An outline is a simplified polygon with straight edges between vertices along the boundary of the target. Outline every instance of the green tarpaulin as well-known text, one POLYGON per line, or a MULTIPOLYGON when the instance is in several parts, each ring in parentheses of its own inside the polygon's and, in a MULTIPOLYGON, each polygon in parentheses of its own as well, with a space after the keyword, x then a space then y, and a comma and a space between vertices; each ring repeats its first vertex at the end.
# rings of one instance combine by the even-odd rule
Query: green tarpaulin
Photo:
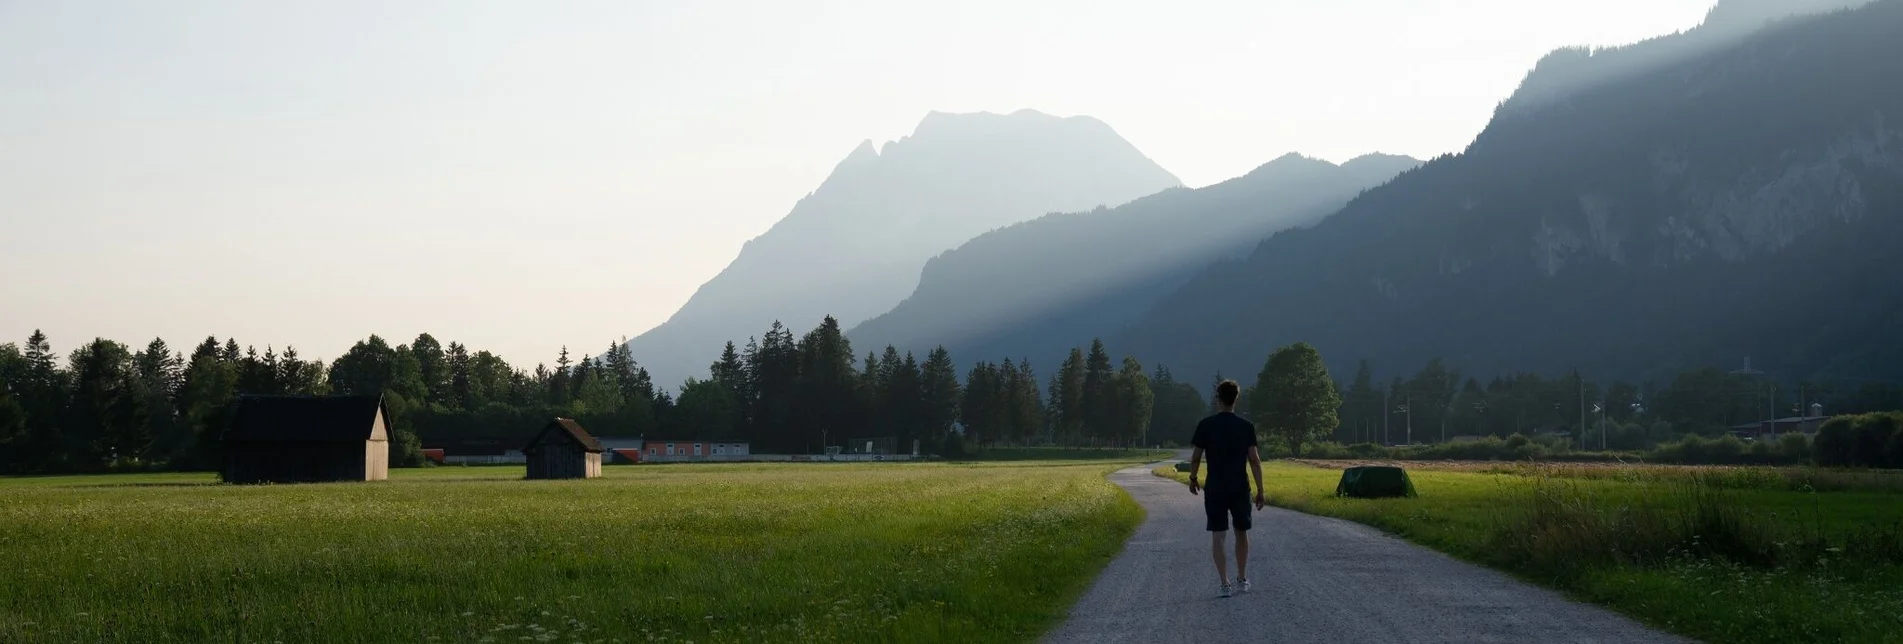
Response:
POLYGON ((1360 498, 1415 497, 1416 493, 1406 472, 1401 467, 1387 466, 1363 466, 1344 469, 1335 495, 1360 498))

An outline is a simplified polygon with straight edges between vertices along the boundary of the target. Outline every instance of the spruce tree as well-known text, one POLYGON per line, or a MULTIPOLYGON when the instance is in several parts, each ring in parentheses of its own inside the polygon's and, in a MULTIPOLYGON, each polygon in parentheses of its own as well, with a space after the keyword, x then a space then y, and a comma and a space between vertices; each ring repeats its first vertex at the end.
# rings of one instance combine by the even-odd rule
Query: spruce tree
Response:
POLYGON ((1113 408, 1118 417, 1116 422, 1117 432, 1116 438, 1121 442, 1134 445, 1146 444, 1146 435, 1154 409, 1154 394, 1151 389, 1150 380, 1134 356, 1125 356, 1122 367, 1115 377, 1115 404, 1113 408))
POLYGON ((1086 360, 1081 349, 1073 347, 1060 368, 1056 385, 1058 391, 1053 397, 1058 408, 1055 414, 1059 420, 1056 431, 1062 441, 1076 442, 1083 440, 1086 421, 1086 360))
POLYGON ((959 407, 962 391, 955 365, 944 346, 938 346, 931 352, 921 368, 921 395, 924 406, 924 424, 926 439, 935 445, 945 439, 958 419, 959 407))
POLYGON ((446 361, 449 374, 449 400, 452 408, 468 410, 473 410, 475 406, 474 392, 472 388, 471 358, 465 345, 452 341, 446 355, 446 361))
POLYGON ((1093 339, 1085 364, 1081 413, 1084 432, 1094 441, 1108 438, 1114 431, 1111 426, 1112 406, 1114 395, 1114 372, 1107 352, 1100 339, 1093 339))

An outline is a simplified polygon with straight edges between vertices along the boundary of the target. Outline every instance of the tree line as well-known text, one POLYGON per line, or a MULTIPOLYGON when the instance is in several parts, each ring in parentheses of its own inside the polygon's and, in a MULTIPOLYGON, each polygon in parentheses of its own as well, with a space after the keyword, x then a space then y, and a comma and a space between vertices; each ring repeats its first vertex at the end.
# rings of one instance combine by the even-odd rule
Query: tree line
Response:
MULTIPOLYGON (((553 362, 525 369, 454 341, 446 345, 427 333, 397 346, 373 334, 327 364, 301 358, 295 349, 241 347, 235 339, 207 337, 186 353, 156 338, 140 350, 99 338, 60 357, 38 330, 22 344, 0 344, 0 471, 29 472, 216 467, 219 436, 240 394, 383 394, 393 417, 393 463, 420 464, 422 445, 501 453, 552 416, 574 417, 599 435, 694 440, 743 439, 759 453, 813 453, 874 439, 896 451, 957 455, 987 445, 1186 445, 1197 420, 1214 409, 1206 395, 1223 376, 1201 384, 1180 380, 1161 364, 1148 371, 1133 355, 1116 362, 1100 340, 1075 349, 1043 380, 1027 358, 977 362, 964 372, 942 346, 921 358, 891 347, 858 355, 831 317, 799 337, 779 322, 741 346, 729 342, 703 378, 688 378, 676 395, 654 383, 622 341, 575 360, 565 346, 553 362)), ((1306 443, 1432 443, 1456 437, 1570 432, 1593 448, 1646 449, 1681 436, 1719 436, 1729 427, 1773 416, 1806 414, 1813 400, 1840 414, 1903 408, 1903 388, 1889 383, 1787 383, 1711 368, 1687 371, 1665 384, 1598 383, 1571 373, 1553 377, 1521 372, 1480 381, 1434 359, 1410 377, 1377 383, 1366 360, 1346 385, 1332 379, 1315 348, 1301 342, 1277 349, 1245 386, 1238 410, 1293 452, 1306 443)))
POLYGON ((655 383, 622 342, 612 342, 601 353, 573 358, 565 346, 552 363, 518 368, 494 354, 422 334, 402 345, 371 335, 328 363, 302 359, 294 348, 241 346, 236 339, 208 337, 186 354, 157 338, 140 350, 99 338, 61 357, 38 330, 24 344, 0 343, 0 472, 75 472, 155 468, 204 469, 218 465, 219 439, 240 395, 382 395, 392 417, 393 465, 419 465, 423 446, 497 452, 512 448, 552 415, 575 418, 597 435, 695 440, 744 439, 759 453, 814 453, 858 439, 876 439, 895 450, 957 455, 970 448, 996 444, 1135 445, 1146 439, 1154 418, 1167 422, 1182 440, 1204 405, 1195 388, 1176 381, 1160 366, 1152 378, 1132 356, 1115 369, 1100 340, 1041 382, 1027 359, 979 362, 963 373, 942 346, 921 358, 890 347, 857 355, 831 317, 800 337, 778 322, 740 347, 729 341, 704 378, 689 378, 675 394, 655 383))

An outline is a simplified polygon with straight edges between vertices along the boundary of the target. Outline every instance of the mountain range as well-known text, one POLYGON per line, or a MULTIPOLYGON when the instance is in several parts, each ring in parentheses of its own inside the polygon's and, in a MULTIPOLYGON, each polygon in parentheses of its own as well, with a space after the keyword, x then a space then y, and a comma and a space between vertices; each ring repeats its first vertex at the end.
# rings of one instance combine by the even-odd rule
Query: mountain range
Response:
POLYGON ((1384 376, 1408 373, 1437 357, 1472 375, 1578 370, 1593 378, 1661 379, 1690 368, 1751 362, 1778 378, 1903 379, 1903 276, 1891 254, 1903 237, 1903 83, 1903 0, 1722 0, 1698 28, 1616 49, 1563 49, 1541 59, 1466 150, 1428 161, 1374 155, 1340 165, 1290 154, 1223 184, 1188 190, 1093 119, 1062 119, 1114 154, 1071 156, 1074 192, 1037 192, 1059 154, 1024 158, 1006 168, 972 168, 982 153, 966 147, 959 172, 936 172, 944 158, 926 153, 979 144, 942 131, 1013 119, 1051 123, 1048 115, 932 115, 913 137, 876 154, 864 145, 789 215, 636 350, 645 364, 676 348, 693 354, 673 361, 678 376, 701 374, 726 340, 743 341, 775 318, 802 329, 829 312, 840 319, 859 354, 889 344, 917 352, 943 343, 963 362, 1027 357, 1046 375, 1067 349, 1102 337, 1111 349, 1188 377, 1224 373, 1247 378, 1275 346, 1303 340, 1317 346, 1340 377, 1366 359, 1384 376), (882 233, 846 240, 856 225, 882 233), (973 197, 971 191, 1038 198, 973 197), (870 266, 895 270, 870 281, 870 266))
POLYGON ((747 242, 733 262, 703 286, 663 324, 629 341, 629 348, 658 382, 672 388, 691 376, 703 377, 728 340, 741 344, 778 321, 795 328, 811 328, 829 314, 847 327, 892 308, 917 286, 921 269, 928 259, 986 231, 1050 213, 1116 205, 1181 184, 1177 178, 1150 160, 1103 122, 1084 116, 1063 118, 1027 109, 1004 115, 929 113, 911 135, 877 149, 867 140, 845 157, 816 191, 800 200, 788 215, 763 234, 747 242))
POLYGON ((922 355, 941 344, 965 362, 1009 356, 1044 364, 1059 360, 1076 341, 1117 330, 1202 268, 1218 260, 1242 255, 1277 230, 1310 225, 1338 209, 1359 193, 1420 164, 1410 157, 1372 154, 1339 165, 1290 153, 1240 177, 1199 189, 1173 188, 1115 208, 1051 215, 988 232, 926 263, 917 290, 897 307, 856 327, 847 335, 861 352, 890 345, 922 355))
MULTIPOLYGON (((1730 45, 1636 68, 1626 53, 1609 52, 1607 64, 1647 70, 1623 76, 1584 72, 1605 80, 1562 92, 1537 68, 1525 86, 1549 95, 1539 102, 1509 100, 1466 151, 1427 164, 1357 198, 1315 227, 1280 232, 1242 259, 1215 264, 1108 339, 1110 345, 1187 373, 1253 374, 1272 347, 1305 339, 1318 347, 1338 373, 1367 358, 1389 373, 1405 373, 1438 356, 1474 374, 1578 369, 1594 377, 1663 378, 1680 369, 1740 363, 1746 356, 1777 378, 1903 378, 1903 274, 1892 255, 1903 235, 1903 83, 1903 0, 1881 0, 1846 11, 1775 21, 1730 45)), ((1637 47, 1674 52, 1670 38, 1702 39, 1700 29, 1637 47)))

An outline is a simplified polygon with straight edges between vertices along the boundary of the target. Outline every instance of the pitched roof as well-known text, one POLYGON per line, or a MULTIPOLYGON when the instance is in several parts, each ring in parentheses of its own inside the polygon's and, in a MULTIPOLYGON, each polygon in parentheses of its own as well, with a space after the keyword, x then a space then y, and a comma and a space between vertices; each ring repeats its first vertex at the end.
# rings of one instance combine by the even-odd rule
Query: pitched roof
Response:
POLYGON ((559 417, 554 419, 532 438, 523 451, 525 451, 543 442, 553 433, 565 434, 576 443, 582 446, 585 451, 597 453, 605 451, 604 447, 578 424, 574 420, 559 417))
POLYGON ((223 435, 224 441, 328 442, 365 441, 370 439, 376 419, 382 414, 387 424, 387 414, 380 395, 356 396, 271 396, 245 395, 239 397, 237 411, 223 435))

